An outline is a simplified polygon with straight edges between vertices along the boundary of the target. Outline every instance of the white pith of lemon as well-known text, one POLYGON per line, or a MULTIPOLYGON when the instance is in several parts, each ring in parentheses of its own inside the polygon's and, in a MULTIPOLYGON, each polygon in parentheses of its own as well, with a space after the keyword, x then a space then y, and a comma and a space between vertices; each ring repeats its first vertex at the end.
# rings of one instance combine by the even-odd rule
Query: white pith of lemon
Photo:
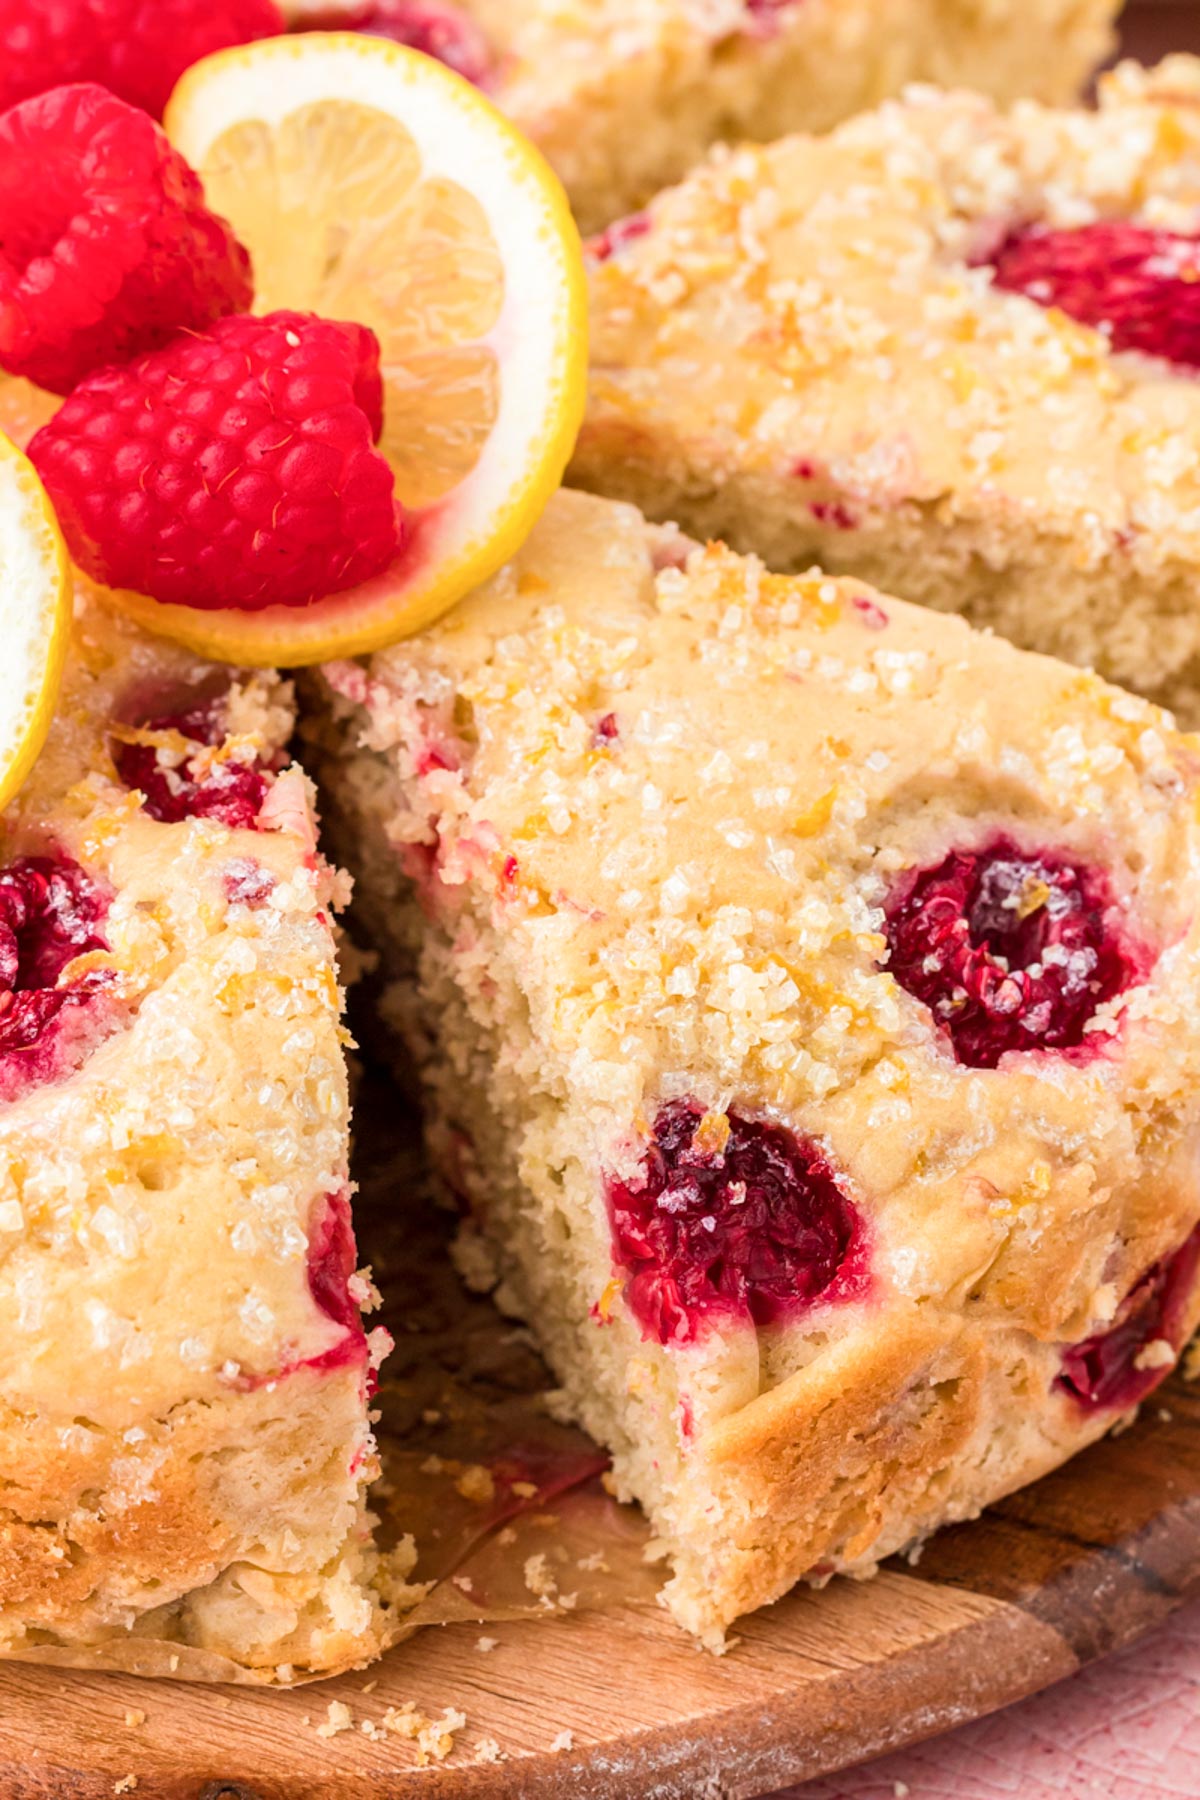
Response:
POLYGON ((0 683, 0 809, 8 805, 28 775, 43 744, 53 716, 70 635, 73 610, 70 565, 55 514, 31 464, 5 436, 0 433, 0 641, 4 650, 4 667, 0 683))
POLYGON ((363 586, 305 607, 273 607, 255 613, 166 606, 130 593, 112 597, 142 622, 202 653, 245 663, 297 664, 369 651, 420 629, 498 569, 520 547, 561 479, 582 419, 586 387, 586 300, 579 238, 560 186, 541 155, 475 88, 427 56, 384 40, 344 33, 317 33, 258 42, 209 57, 185 73, 166 110, 165 129, 204 181, 209 206, 228 218, 254 258, 257 312, 284 307, 368 324, 380 338, 385 384, 385 425, 380 447, 391 464, 409 528, 406 547, 388 568, 363 586))

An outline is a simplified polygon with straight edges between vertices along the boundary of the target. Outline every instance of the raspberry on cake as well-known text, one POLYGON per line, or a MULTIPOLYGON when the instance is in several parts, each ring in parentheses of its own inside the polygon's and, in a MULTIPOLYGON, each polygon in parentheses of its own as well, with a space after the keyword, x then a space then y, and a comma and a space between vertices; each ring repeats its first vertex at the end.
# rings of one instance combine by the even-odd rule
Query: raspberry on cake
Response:
POLYGON ((6 107, 64 83, 95 82, 158 118, 180 74, 195 61, 219 50, 277 34, 284 24, 275 0, 83 0, 0 0, 0 107, 6 107))
POLYGON ((366 1662, 389 1641, 411 1554, 383 1558, 373 1549, 364 1492, 377 1467, 367 1408, 386 1334, 367 1334, 359 1314, 371 1291, 357 1267, 348 1200, 348 1107, 331 911, 340 883, 319 857, 306 779, 284 756, 293 717, 290 689, 273 674, 244 678, 152 639, 81 596, 61 702, 40 759, 0 826, 0 1289, 6 1326, 0 1356, 0 1436, 6 1480, 0 1510, 0 1656, 218 1680, 280 1681, 366 1662))
POLYGON ((1007 102, 1028 93, 1053 102, 1072 99, 1111 44, 1115 0, 924 0, 284 0, 292 24, 377 31, 437 55, 484 87, 545 153, 562 178, 584 230, 595 231, 686 173, 715 139, 766 139, 794 129, 821 131, 915 79, 970 85, 1007 102))
POLYGON ((378 573, 399 548, 400 532, 392 469, 374 446, 382 431, 383 395, 378 340, 368 328, 282 310, 262 317, 229 316, 121 366, 101 368, 82 381, 31 441, 28 453, 51 498, 73 558, 94 581, 179 606, 247 611, 311 604, 360 584, 378 573))
POLYGON ((200 181, 153 121, 93 83, 58 88, 0 114, 0 368, 63 394, 99 365, 124 361, 164 344, 177 332, 200 330, 227 314, 248 310, 254 297, 249 257, 226 223, 207 209, 200 181))
POLYGON ((573 470, 578 482, 789 569, 817 562, 942 609, 960 610, 1023 645, 1091 666, 1200 721, 1200 236, 1200 61, 1177 56, 1151 72, 1127 64, 1103 83, 1098 111, 1054 111, 1029 103, 1004 116, 977 96, 923 92, 850 122, 824 141, 801 136, 715 158, 676 189, 662 195, 619 244, 594 247, 592 401, 573 470))
POLYGON ((1162 713, 1089 675, 836 578, 768 576, 760 564, 647 525, 633 509, 564 491, 515 562, 438 625, 367 662, 327 666, 319 725, 334 841, 355 867, 364 924, 389 958, 388 1012, 420 1068, 440 1180, 465 1214, 464 1265, 537 1329, 570 1409, 612 1452, 620 1491, 643 1502, 675 1566, 665 1595, 677 1618, 711 1644, 739 1613, 777 1597, 798 1578, 870 1572, 879 1559, 1036 1477, 1100 1435, 1162 1379, 1200 1316, 1199 759, 1162 713))

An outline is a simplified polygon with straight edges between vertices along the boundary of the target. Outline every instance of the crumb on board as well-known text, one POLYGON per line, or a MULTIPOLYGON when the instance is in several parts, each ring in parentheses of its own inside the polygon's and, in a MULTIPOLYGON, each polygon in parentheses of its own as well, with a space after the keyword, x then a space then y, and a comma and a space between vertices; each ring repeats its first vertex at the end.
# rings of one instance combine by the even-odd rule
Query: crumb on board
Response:
POLYGON ((910 1793, 909 1785, 902 1780, 898 1780, 893 1783, 893 1792, 894 1800, 907 1800, 910 1793))
POLYGON ((495 1650, 498 1646, 499 1640, 488 1636, 482 1636, 476 1640, 476 1650, 485 1654, 495 1650))
POLYGON ((481 1464, 468 1464, 455 1480, 456 1491, 464 1498, 476 1504, 483 1505, 491 1503, 495 1496, 495 1482, 490 1470, 481 1464))
POLYGON ((526 1558, 524 1564, 524 1579, 527 1589, 541 1600, 552 1599, 558 1592, 556 1580, 549 1568, 546 1553, 540 1552, 526 1558))
POLYGON ((498 1534, 497 1539, 497 1543, 502 1547, 509 1547, 517 1541, 517 1535, 514 1529, 510 1526, 504 1526, 498 1534))
POLYGON ((419 1766, 426 1766, 430 1760, 442 1761, 449 1755, 454 1746, 454 1735, 467 1724, 466 1715, 455 1708, 447 1707, 438 1719, 432 1719, 422 1714, 412 1701, 398 1708, 389 1708, 382 1720, 384 1730, 414 1742, 417 1747, 419 1766))
POLYGON ((605 1559, 603 1553, 598 1550, 587 1556, 577 1559, 575 1567, 581 1572, 611 1573, 610 1566, 605 1559))
POLYGON ((317 1726, 316 1732, 319 1737, 329 1739, 341 1733, 352 1729, 354 1723, 352 1714, 348 1704, 335 1700, 329 1703, 325 1721, 317 1726))
POLYGON ((117 1796, 132 1792, 138 1787, 138 1777, 132 1773, 128 1773, 113 1785, 113 1794, 117 1796))
POLYGON ((512 1482, 511 1487, 512 1493, 521 1499, 532 1499, 536 1497, 539 1490, 535 1484, 525 1480, 520 1480, 512 1482))
POLYGON ((361 1687, 360 1692, 364 1694, 368 1694, 375 1690, 378 1684, 378 1678, 373 1678, 361 1687))
POLYGON ((124 1715, 124 1722, 127 1728, 136 1729, 144 1724, 147 1716, 144 1710, 136 1708, 126 1708, 124 1715))
POLYGON ((564 1729, 557 1734, 550 1745, 550 1751, 570 1751, 574 1748, 573 1734, 570 1729, 564 1729))
POLYGON ((479 1763, 496 1763, 504 1758, 497 1740, 486 1736, 476 1745, 475 1761, 479 1763))

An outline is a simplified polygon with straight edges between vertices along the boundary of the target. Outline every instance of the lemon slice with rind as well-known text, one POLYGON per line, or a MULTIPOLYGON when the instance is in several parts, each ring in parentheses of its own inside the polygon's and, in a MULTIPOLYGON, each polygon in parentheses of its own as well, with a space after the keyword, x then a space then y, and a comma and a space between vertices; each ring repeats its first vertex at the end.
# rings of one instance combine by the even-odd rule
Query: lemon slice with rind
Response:
POLYGON ((182 608, 123 593, 116 600, 145 623, 205 654, 247 663, 296 664, 371 650, 420 629, 498 568, 521 546, 562 475, 581 421, 586 387, 586 301, 578 236, 558 181, 538 153, 475 88, 428 57, 383 40, 335 32, 269 40, 209 57, 184 74, 164 120, 172 140, 202 177, 209 207, 228 218, 254 259, 257 310, 296 309, 369 325, 379 337, 385 386, 384 451, 408 522, 404 546, 392 564, 367 584, 308 605, 247 612, 182 608))
POLYGON ((70 564, 54 512, 32 466, 7 438, 0 434, 0 641, 4 649, 4 669, 0 687, 0 809, 11 802, 29 773, 44 742, 54 711, 70 635, 72 608, 70 564))

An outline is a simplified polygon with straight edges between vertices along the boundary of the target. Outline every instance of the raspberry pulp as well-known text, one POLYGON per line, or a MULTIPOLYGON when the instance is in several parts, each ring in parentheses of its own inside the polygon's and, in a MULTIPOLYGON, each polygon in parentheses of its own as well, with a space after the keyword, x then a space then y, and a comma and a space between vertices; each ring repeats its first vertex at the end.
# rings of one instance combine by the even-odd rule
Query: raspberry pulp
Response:
POLYGON ((1166 1360, 1140 1369, 1137 1365, 1147 1347, 1161 1339, 1177 1352, 1184 1338, 1186 1309, 1200 1263, 1200 1225, 1173 1255, 1150 1268, 1127 1297, 1111 1328, 1065 1350, 1057 1385, 1088 1409, 1126 1410, 1142 1401, 1169 1373, 1172 1364, 1166 1360))
POLYGON ((713 1130, 698 1104, 680 1100, 665 1105, 658 1114, 638 1184, 610 1181, 607 1194, 615 1265, 625 1274, 624 1297, 645 1336, 663 1344, 693 1342, 709 1324, 747 1320, 759 1326, 775 1323, 821 1299, 850 1298, 861 1289, 865 1271, 864 1234, 859 1216, 821 1152, 780 1125, 732 1113, 713 1130))
POLYGON ((57 88, 0 116, 0 367, 62 394, 101 364, 121 362, 165 343, 179 330, 200 330, 219 317, 249 308, 253 295, 249 256, 225 222, 207 209, 199 180, 149 117, 93 84, 57 88))
POLYGON ((1005 838, 984 849, 952 852, 942 863, 908 878, 886 907, 887 967, 901 987, 928 1006, 949 1036, 958 1060, 973 1068, 994 1068, 1008 1051, 1074 1049, 1085 1042, 1086 1027, 1099 1008, 1136 980, 1144 962, 1121 929, 1105 873, 1052 854, 1026 853, 1005 838))
POLYGON ((400 523, 391 468, 373 446, 383 424, 378 341, 369 329, 281 311, 260 318, 234 316, 121 367, 103 369, 84 380, 29 446, 77 564, 99 582, 190 607, 256 610, 273 605, 302 606, 366 581, 388 562, 400 546, 400 523))
POLYGON ((992 259, 997 285, 1063 311, 1076 320, 1105 332, 1116 350, 1141 352, 1200 370, 1200 238, 1122 221, 1105 221, 1074 229, 1056 230, 1035 226, 1011 234, 992 259))
POLYGON ((126 101, 159 118, 174 85, 189 65, 219 49, 278 34, 285 28, 276 0, 135 0, 0 0, 0 107, 7 107, 61 84, 85 81, 98 83, 126 101))
POLYGON ((435 58, 477 86, 484 84, 494 62, 487 41, 477 25, 460 8, 446 0, 363 0, 363 4, 332 8, 326 13, 304 18, 302 30, 347 30, 390 39, 435 58))
POLYGON ((325 1196, 316 1206, 309 1230, 307 1269, 309 1288, 319 1309, 345 1332, 342 1338, 325 1353, 308 1361, 305 1366, 320 1369, 334 1368, 359 1359, 366 1353, 366 1338, 358 1305, 350 1292, 350 1280, 356 1269, 357 1255, 348 1197, 342 1192, 325 1196))
POLYGON ((99 892, 80 866, 70 860, 43 856, 19 858, 0 872, 0 1059, 31 1048, 65 1007, 77 1005, 92 995, 107 976, 94 974, 63 983, 60 978, 74 958, 109 947, 99 929, 107 908, 99 892))
POLYGON ((236 829, 254 828, 270 785, 262 760, 218 760, 205 755, 203 751, 222 744, 226 736, 224 703, 218 698, 184 713, 152 717, 139 729, 148 734, 162 734, 161 743, 114 743, 114 759, 119 777, 127 788, 141 791, 145 812, 162 823, 176 823, 192 817, 209 818, 236 829))

